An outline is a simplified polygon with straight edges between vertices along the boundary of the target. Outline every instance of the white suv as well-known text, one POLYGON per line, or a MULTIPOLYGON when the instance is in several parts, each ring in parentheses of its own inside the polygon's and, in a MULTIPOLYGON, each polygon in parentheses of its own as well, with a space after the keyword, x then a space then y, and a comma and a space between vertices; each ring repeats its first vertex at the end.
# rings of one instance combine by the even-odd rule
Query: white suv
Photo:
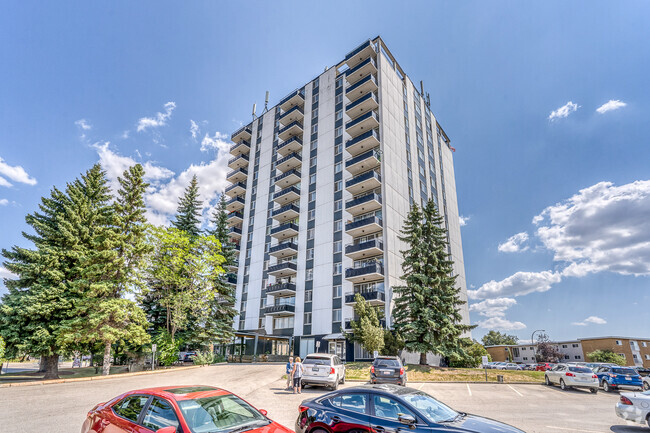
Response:
POLYGON ((339 357, 333 354, 315 353, 306 356, 302 361, 304 372, 301 381, 303 387, 307 385, 317 385, 329 387, 334 390, 338 388, 339 383, 345 383, 345 366, 339 357))

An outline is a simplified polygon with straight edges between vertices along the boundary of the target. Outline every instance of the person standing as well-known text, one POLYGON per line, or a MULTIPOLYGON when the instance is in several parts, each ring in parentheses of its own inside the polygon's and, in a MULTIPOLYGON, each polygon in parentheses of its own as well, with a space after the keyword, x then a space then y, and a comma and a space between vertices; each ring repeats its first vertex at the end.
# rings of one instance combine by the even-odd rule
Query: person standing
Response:
POLYGON ((288 361, 286 365, 287 385, 286 384, 287 389, 291 389, 293 380, 292 376, 293 366, 294 362, 293 361, 294 357, 290 356, 288 361))
POLYGON ((293 366, 291 376, 293 379, 293 393, 301 393, 301 379, 303 375, 304 369, 303 365, 300 357, 296 357, 293 366))

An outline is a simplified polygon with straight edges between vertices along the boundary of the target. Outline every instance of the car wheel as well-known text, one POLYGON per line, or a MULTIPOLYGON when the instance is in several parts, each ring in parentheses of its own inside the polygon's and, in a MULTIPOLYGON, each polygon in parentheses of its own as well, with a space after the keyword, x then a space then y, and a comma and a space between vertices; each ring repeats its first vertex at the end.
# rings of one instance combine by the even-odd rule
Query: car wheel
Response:
POLYGON ((338 388, 339 382, 339 378, 338 375, 334 383, 330 388, 333 390, 337 390, 338 388))
POLYGON ((545 385, 550 386, 551 386, 551 383, 548 377, 549 376, 545 376, 545 385))
POLYGON ((603 390, 604 392, 608 392, 610 391, 610 387, 607 381, 603 381, 602 384, 603 390))
POLYGON ((643 382, 643 390, 646 391, 650 390, 650 382, 643 382))
POLYGON ((342 377, 340 382, 341 384, 345 384, 345 372, 343 376, 344 377, 342 377))
POLYGON ((590 391, 591 393, 596 394, 597 394, 598 390, 597 388, 591 388, 590 391))
POLYGON ((568 388, 565 383, 563 379, 560 379, 560 388, 563 390, 567 390, 568 388))
POLYGON ((647 418, 646 416, 646 420, 647 422, 649 428, 650 426, 650 414, 648 414, 647 418))

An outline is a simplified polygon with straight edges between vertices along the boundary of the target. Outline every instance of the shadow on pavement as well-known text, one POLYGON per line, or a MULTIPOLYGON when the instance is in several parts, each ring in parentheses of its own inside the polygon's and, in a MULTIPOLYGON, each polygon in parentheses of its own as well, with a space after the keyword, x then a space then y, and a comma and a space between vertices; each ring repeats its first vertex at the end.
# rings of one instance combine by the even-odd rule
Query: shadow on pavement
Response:
POLYGON ((610 432, 621 433, 646 432, 648 432, 648 428, 640 426, 631 426, 615 425, 610 428, 610 432))

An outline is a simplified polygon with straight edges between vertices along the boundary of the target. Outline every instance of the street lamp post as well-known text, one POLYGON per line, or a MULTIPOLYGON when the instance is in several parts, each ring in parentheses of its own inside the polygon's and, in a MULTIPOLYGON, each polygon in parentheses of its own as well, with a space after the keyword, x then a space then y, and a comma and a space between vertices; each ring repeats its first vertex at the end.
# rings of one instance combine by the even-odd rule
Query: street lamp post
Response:
POLYGON ((531 335, 531 343, 533 346, 533 357, 535 362, 537 362, 536 359, 536 350, 537 346, 534 342, 534 334, 537 332, 546 332, 545 330, 541 329, 537 330, 535 330, 531 335))

